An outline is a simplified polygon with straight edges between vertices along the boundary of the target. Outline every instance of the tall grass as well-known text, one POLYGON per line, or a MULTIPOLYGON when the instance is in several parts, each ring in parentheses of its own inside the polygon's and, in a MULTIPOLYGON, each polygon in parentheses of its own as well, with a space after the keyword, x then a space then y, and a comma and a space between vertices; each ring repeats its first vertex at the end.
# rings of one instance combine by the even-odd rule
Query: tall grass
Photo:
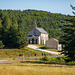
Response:
POLYGON ((5 64, 7 65, 0 65, 0 75, 75 75, 75 66, 67 66, 61 65, 63 66, 55 65, 50 64, 52 65, 38 64, 27 64, 29 63, 25 64, 20 63, 20 64, 15 65, 9 64, 11 65, 5 64))

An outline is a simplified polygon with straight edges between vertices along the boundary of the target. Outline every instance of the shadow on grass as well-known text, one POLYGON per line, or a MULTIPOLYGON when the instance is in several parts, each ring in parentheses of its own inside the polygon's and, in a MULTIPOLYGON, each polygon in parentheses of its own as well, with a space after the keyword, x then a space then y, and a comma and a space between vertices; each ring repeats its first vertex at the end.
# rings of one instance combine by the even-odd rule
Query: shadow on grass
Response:
POLYGON ((42 47, 38 47, 41 49, 46 49, 48 48, 42 47))
POLYGON ((21 63, 33 63, 44 64, 50 64, 50 62, 44 61, 30 61, 26 60, 28 61, 21 61, 21 63))
POLYGON ((32 61, 26 60, 28 61, 21 61, 21 63, 32 63, 43 64, 53 64, 64 65, 69 65, 70 66, 75 65, 75 64, 61 63, 54 62, 44 61, 32 61))
MULTIPOLYGON (((19 66, 34 66, 37 67, 35 66, 47 67, 63 67, 63 65, 16 65, 19 66)), ((70 67, 72 66, 67 66, 70 67)))

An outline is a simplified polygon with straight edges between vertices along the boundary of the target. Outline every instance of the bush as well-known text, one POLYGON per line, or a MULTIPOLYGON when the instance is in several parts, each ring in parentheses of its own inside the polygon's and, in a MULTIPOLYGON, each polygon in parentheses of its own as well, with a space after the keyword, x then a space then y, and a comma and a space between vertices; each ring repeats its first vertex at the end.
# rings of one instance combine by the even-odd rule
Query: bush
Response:
POLYGON ((48 61, 48 57, 44 56, 46 57, 41 58, 42 61, 48 61))
POLYGON ((67 63, 70 65, 75 65, 75 61, 71 61, 67 63))
POLYGON ((57 57, 56 59, 58 63, 65 63, 65 58, 63 57, 57 57))
POLYGON ((0 41, 0 49, 3 49, 4 47, 4 43, 3 45, 2 41, 0 41))
POLYGON ((22 53, 20 53, 19 56, 22 56, 22 53))
POLYGON ((14 61, 16 58, 13 58, 14 61))
POLYGON ((64 64, 71 65, 75 65, 75 58, 71 58, 63 56, 64 57, 61 57, 49 58, 45 56, 46 57, 41 58, 40 60, 44 61, 48 61, 53 64, 64 64), (67 63, 67 61, 68 61, 68 62, 67 63))
POLYGON ((56 58, 51 58, 50 57, 49 62, 54 63, 65 63, 65 57, 54 57, 56 58))

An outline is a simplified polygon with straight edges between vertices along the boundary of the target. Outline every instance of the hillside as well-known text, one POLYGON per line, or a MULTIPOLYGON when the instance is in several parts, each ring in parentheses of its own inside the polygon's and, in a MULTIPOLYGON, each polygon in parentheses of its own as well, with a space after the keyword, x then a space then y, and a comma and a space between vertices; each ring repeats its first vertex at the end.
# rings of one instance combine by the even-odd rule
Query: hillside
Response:
POLYGON ((25 46, 26 45, 27 45, 26 43, 27 39, 26 41, 28 33, 33 27, 34 22, 36 21, 38 27, 42 27, 43 28, 48 32, 49 36, 49 38, 54 37, 54 38, 58 37, 56 38, 60 39, 60 37, 63 33, 61 30, 63 25, 68 23, 63 20, 68 19, 71 17, 68 15, 64 15, 60 14, 52 13, 45 11, 29 10, 22 10, 24 11, 16 10, 0 10, 0 39, 3 43, 5 46, 6 47, 13 47, 15 46, 17 48, 21 48, 25 46))

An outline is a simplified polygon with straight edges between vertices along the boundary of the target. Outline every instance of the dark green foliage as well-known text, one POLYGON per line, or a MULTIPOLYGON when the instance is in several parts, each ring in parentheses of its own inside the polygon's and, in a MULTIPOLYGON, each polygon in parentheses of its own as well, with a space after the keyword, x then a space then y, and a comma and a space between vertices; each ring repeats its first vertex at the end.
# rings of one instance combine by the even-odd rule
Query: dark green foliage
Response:
POLYGON ((44 56, 46 57, 41 58, 40 60, 44 61, 48 61, 48 57, 44 56))
POLYGON ((47 61, 53 64, 65 64, 67 59, 69 58, 65 57, 58 57, 52 58, 44 57, 39 60, 46 61, 47 61))
POLYGON ((67 62, 70 62, 75 61, 75 57, 66 57, 68 58, 64 60, 67 62))
POLYGON ((55 14, 48 12, 33 10, 26 10, 22 11, 18 10, 0 10, 0 41, 1 39, 6 48, 22 48, 27 45, 27 39, 28 33, 33 27, 33 25, 35 21, 37 22, 37 26, 40 27, 44 28, 48 33, 49 34, 49 38, 54 37, 54 38, 58 37, 56 38, 60 39, 60 36, 64 33, 61 31, 63 24, 67 24, 69 22, 64 21, 64 19, 67 19, 71 17, 67 15, 57 14, 55 14))
POLYGON ((22 52, 21 54, 18 55, 21 56, 22 56, 22 52))
POLYGON ((65 52, 65 54, 71 57, 75 56, 75 23, 73 23, 75 22, 75 21, 73 20, 75 20, 75 17, 70 20, 68 21, 73 21, 73 22, 70 22, 72 23, 68 25, 64 25, 63 32, 64 30, 64 36, 62 37, 63 39, 63 43, 64 47, 63 48, 65 52))
POLYGON ((67 58, 65 57, 54 57, 56 58, 51 58, 47 60, 52 63, 57 63, 62 64, 66 63, 65 59, 67 58))
POLYGON ((64 25, 63 27, 64 35, 62 37, 63 41, 62 39, 63 43, 62 41, 64 53, 68 56, 71 57, 75 57, 75 16, 74 16, 69 20, 65 20, 69 22, 69 24, 68 25, 64 25))
POLYGON ((64 57, 61 57, 51 58, 47 60, 51 63, 62 64, 71 65, 75 65, 75 58, 71 58, 63 56, 64 57))
POLYGON ((58 57, 50 58, 44 57, 39 60, 44 61, 48 61, 49 64, 58 64, 71 65, 75 65, 75 58, 71 58, 63 56, 64 57, 58 57))
POLYGON ((75 65, 75 61, 71 61, 67 63, 70 65, 75 65))
POLYGON ((0 42, 0 49, 4 48, 4 46, 1 40, 0 42))
POLYGON ((0 35, 2 36, 0 38, 3 42, 5 46, 5 48, 22 48, 25 47, 27 45, 27 31, 26 30, 27 30, 26 26, 24 25, 23 20, 21 19, 22 16, 21 17, 19 17, 21 15, 19 14, 17 16, 14 14, 14 11, 13 11, 13 15, 15 15, 15 16, 13 16, 12 15, 11 16, 9 15, 11 13, 12 14, 12 11, 9 10, 9 11, 1 11, 1 13, 2 15, 0 15, 0 17, 2 20, 0 20, 0 25, 1 27, 0 27, 0 35), (4 12, 6 13, 4 14, 4 12), (10 13, 9 12, 10 12, 10 13), (8 15, 7 15, 8 14, 8 15), (25 29, 26 29, 26 30, 25 29))

